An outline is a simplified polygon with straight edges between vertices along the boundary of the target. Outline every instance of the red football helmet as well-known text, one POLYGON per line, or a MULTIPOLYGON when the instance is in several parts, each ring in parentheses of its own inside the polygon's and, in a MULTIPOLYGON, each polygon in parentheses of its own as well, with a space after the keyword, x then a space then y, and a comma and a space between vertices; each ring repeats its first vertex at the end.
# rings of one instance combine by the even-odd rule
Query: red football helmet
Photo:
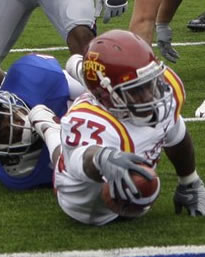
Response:
POLYGON ((172 88, 164 82, 162 74, 165 68, 162 62, 157 60, 150 46, 142 39, 131 32, 120 30, 111 30, 93 39, 89 44, 83 59, 83 74, 85 83, 87 87, 102 105, 120 119, 131 120, 137 125, 153 125, 166 118, 170 110, 172 103, 172 88))

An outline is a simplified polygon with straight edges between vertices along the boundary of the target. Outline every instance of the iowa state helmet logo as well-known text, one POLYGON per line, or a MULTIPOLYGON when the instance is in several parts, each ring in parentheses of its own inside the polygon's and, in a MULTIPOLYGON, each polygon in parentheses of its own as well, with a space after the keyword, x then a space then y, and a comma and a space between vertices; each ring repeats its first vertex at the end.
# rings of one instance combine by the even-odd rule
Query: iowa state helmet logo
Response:
POLYGON ((99 53, 90 51, 89 53, 88 51, 88 56, 86 61, 84 61, 83 65, 83 69, 85 76, 87 80, 91 80, 96 81, 98 78, 97 73, 95 72, 100 71, 104 77, 105 75, 105 66, 98 62, 99 54, 99 53))

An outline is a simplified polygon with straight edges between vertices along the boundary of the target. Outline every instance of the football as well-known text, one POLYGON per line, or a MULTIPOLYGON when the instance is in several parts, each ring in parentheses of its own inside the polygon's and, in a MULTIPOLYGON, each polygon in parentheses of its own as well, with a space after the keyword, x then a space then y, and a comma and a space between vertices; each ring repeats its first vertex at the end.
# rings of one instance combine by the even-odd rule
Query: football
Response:
MULTIPOLYGON (((135 199, 133 202, 128 200, 124 200, 120 198, 118 194, 116 194, 116 198, 114 199, 111 198, 109 189, 109 185, 108 183, 104 183, 102 189, 102 193, 101 195, 104 202, 106 206, 114 212, 120 215, 120 216, 129 217, 138 217, 143 215, 148 211, 155 201, 159 195, 160 191, 160 180, 154 169, 144 165, 140 165, 145 169, 151 174, 152 174, 153 178, 150 182, 142 176, 136 173, 131 171, 130 174, 133 181, 140 194, 140 197, 135 199)), ((126 185, 124 185, 124 188, 126 188, 126 185)))

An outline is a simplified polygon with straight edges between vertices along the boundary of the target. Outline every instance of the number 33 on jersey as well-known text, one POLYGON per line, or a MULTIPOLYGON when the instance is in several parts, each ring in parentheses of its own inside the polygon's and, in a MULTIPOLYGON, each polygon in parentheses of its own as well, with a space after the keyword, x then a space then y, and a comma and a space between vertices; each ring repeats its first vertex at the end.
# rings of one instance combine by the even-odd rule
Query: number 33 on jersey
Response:
POLYGON ((129 152, 133 152, 134 148, 132 140, 127 130, 123 124, 112 115, 96 103, 94 106, 92 96, 88 94, 83 94, 83 102, 81 98, 76 101, 71 107, 66 115, 61 119, 62 127, 62 132, 63 144, 68 147, 72 147, 90 145, 96 145, 96 144, 104 146, 109 145, 120 149, 129 152))

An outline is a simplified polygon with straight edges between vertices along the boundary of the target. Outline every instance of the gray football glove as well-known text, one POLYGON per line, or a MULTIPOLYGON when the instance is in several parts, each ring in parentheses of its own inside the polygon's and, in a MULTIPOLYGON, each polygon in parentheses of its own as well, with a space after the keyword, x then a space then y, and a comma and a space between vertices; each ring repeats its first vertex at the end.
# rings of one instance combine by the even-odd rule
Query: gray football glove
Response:
POLYGON ((103 0, 104 2, 104 12, 103 23, 108 23, 111 18, 116 16, 120 16, 127 10, 128 6, 128 1, 124 0, 103 0))
POLYGON ((139 193, 136 188, 129 174, 129 171, 133 171, 151 181, 153 177, 147 171, 137 164, 148 163, 144 159, 132 153, 122 152, 110 147, 106 147, 101 149, 94 155, 93 162, 96 167, 99 171, 100 175, 104 177, 109 184, 110 194, 111 194, 111 198, 115 198, 115 187, 122 200, 131 200, 136 197, 139 198, 139 193), (127 185, 127 189, 123 189, 123 182, 127 185))
POLYGON ((182 207, 186 208, 189 214, 189 215, 193 216, 202 215, 200 216, 205 216, 205 189, 204 184, 201 179, 197 179, 196 181, 188 185, 178 185, 174 196, 174 200, 175 210, 176 214, 180 214, 182 211, 182 207))
POLYGON ((179 54, 177 52, 174 48, 173 49, 171 44, 172 40, 172 32, 171 28, 167 25, 159 24, 160 25, 156 25, 157 41, 157 45, 163 57, 164 57, 169 61, 176 63, 177 59, 179 58, 179 54))

